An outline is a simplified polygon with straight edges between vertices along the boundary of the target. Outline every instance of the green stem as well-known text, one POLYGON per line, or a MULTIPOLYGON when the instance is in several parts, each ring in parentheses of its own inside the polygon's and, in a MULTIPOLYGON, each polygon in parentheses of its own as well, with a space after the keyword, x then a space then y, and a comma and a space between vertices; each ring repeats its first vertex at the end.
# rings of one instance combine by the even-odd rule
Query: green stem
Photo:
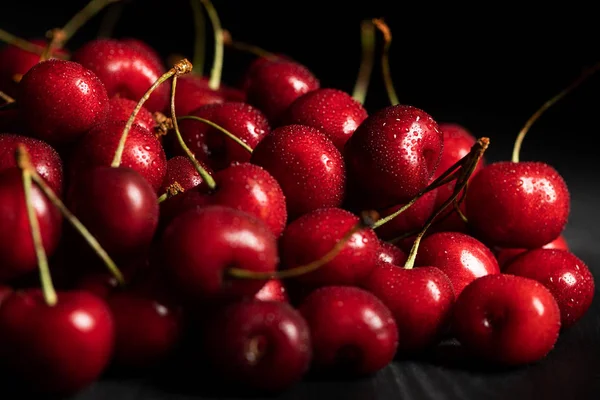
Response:
POLYGON ((223 31, 218 14, 215 9, 210 0, 200 0, 204 6, 213 27, 214 41, 214 53, 213 64, 209 81, 209 88, 212 90, 218 90, 220 86, 222 71, 223 67, 224 49, 223 31))
POLYGON ((384 45, 381 58, 381 63, 382 73, 387 94, 391 105, 396 105, 400 103, 394 87, 391 75, 389 60, 389 49, 391 45, 392 37, 391 32, 387 24, 381 19, 373 19, 372 21, 381 32, 384 38, 384 45))
POLYGON ((44 52, 45 48, 42 46, 35 44, 23 39, 16 36, 0 28, 0 41, 1 41, 19 48, 25 51, 36 54, 40 55, 44 52))
POLYGON ((198 0, 190 0, 194 21, 195 37, 194 41, 193 64, 195 66, 194 73, 202 75, 205 67, 206 47, 206 19, 201 4, 198 0))
POLYGON ((62 30, 64 37, 61 44, 63 45, 86 23, 100 11, 108 5, 115 2, 119 1, 121 0, 92 0, 82 9, 76 14, 63 26, 62 30))
POLYGON ((361 45, 362 53, 358 76, 354 87, 352 97, 361 104, 364 104, 369 85, 374 63, 375 37, 375 27, 371 20, 367 20, 361 22, 361 45))
POLYGON ((158 200, 157 200, 159 204, 166 200, 169 196, 167 192, 163 193, 159 198, 158 196, 158 200))
POLYGON ((187 116, 179 117, 179 120, 186 120, 186 119, 198 121, 208 125, 218 130, 232 140, 245 149, 250 155, 254 150, 247 144, 239 138, 224 128, 217 124, 209 120, 199 117, 192 115, 187 116))

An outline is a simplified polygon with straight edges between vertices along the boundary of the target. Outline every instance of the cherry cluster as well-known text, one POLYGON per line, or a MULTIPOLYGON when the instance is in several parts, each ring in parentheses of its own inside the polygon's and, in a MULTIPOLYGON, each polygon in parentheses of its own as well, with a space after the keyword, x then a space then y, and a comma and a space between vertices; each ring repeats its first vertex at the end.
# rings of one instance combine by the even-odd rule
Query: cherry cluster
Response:
POLYGON ((484 154, 491 140, 476 137, 459 124, 438 122, 424 110, 399 103, 390 79, 387 51, 392 38, 388 27, 379 19, 363 22, 363 59, 354 93, 324 87, 308 68, 287 55, 274 54, 234 40, 223 28, 209 0, 192 1, 199 32, 205 14, 213 27, 215 43, 213 66, 208 76, 186 59, 177 60, 169 70, 156 50, 136 38, 97 38, 72 51, 65 45, 80 25, 111 1, 94 0, 61 29, 50 30, 47 39, 22 40, 0 30, 0 37, 11 43, 0 50, 0 89, 6 104, 0 108, 0 368, 3 374, 45 393, 73 393, 97 380, 110 367, 142 369, 162 363, 177 351, 189 352, 227 379, 256 390, 280 391, 300 381, 307 373, 358 376, 375 373, 399 355, 414 355, 432 348, 445 338, 455 338, 474 356, 493 363, 513 366, 537 362, 552 350, 561 330, 569 328, 587 312, 594 294, 594 280, 586 264, 570 251, 562 235, 569 215, 570 197, 565 181, 553 167, 543 162, 519 161, 519 150, 528 127, 518 136, 512 161, 485 163, 484 154), (363 105, 372 68, 377 28, 386 40, 381 62, 391 105, 369 113, 363 105), (220 83, 224 49, 251 50, 256 56, 237 86, 220 83))

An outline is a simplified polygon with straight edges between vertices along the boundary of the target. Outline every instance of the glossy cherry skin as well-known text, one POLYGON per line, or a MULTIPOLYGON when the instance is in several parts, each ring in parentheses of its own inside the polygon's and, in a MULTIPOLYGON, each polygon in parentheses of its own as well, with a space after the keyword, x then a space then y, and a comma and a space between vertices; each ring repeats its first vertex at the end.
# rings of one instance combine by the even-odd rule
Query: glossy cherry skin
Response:
POLYGON ((174 219, 181 214, 191 209, 201 208, 210 204, 211 197, 206 195, 199 190, 189 190, 168 198, 159 204, 159 226, 156 233, 160 234, 170 223, 174 219))
MULTIPOLYGON (((137 105, 137 101, 117 96, 111 98, 109 101, 109 109, 106 120, 109 121, 120 121, 127 122, 137 105)), ((148 109, 142 106, 133 122, 153 133, 156 123, 152 114, 148 109)))
POLYGON ((260 220, 249 214, 227 207, 214 205, 187 211, 181 214, 172 221, 163 233, 160 244, 165 269, 176 293, 180 294, 183 304, 202 304, 207 300, 232 300, 254 296, 264 284, 262 280, 228 278, 227 269, 233 267, 260 272, 275 271, 278 260, 276 238, 266 225, 260 220))
MULTIPOLYGON (((145 178, 155 191, 159 190, 166 175, 167 163, 165 152, 160 142, 153 133, 134 123, 128 134, 121 161, 121 166, 133 169, 145 178)), ((100 166, 110 166, 125 127, 125 121, 108 121, 96 126, 85 135, 75 148, 69 164, 69 171, 72 179, 77 176, 86 175, 89 169, 100 166)))
MULTIPOLYGON (((166 174, 160 189, 157 192, 161 194, 164 193, 172 186, 176 184, 186 191, 196 187, 201 187, 202 190, 208 190, 208 187, 198 172, 193 164, 187 156, 176 156, 169 159, 167 162, 166 174)), ((210 168, 201 162, 200 161, 201 166, 212 176, 214 173, 210 168)))
POLYGON ((390 310, 373 294, 357 287, 347 286, 330 286, 317 289, 307 296, 299 307, 299 311, 306 320, 310 328, 313 351, 313 366, 316 371, 329 372, 333 370, 341 371, 349 375, 364 375, 373 373, 387 366, 392 360, 398 348, 398 332, 396 323, 390 310))
POLYGON ((269 279, 263 286, 256 294, 254 297, 257 300, 264 301, 268 301, 289 302, 289 297, 285 286, 280 279, 269 279))
POLYGON ((273 54, 273 56, 260 56, 255 58, 248 66, 244 74, 243 75, 239 86, 242 91, 247 92, 248 88, 252 82, 255 71, 259 71, 263 65, 269 63, 274 62, 285 61, 294 62, 294 60, 288 56, 284 54, 273 54))
MULTIPOLYGON (((0 226, 2 226, 0 233, 0 282, 6 281, 24 275, 29 272, 34 271, 37 267, 37 260, 33 244, 26 205, 21 171, 17 167, 0 171, 0 226)), ((52 255, 59 243, 62 225, 62 216, 37 186, 32 184, 32 202, 39 225, 44 248, 48 256, 52 255)))
POLYGON ((505 273, 533 279, 543 284, 553 295, 560 309, 562 328, 570 327, 580 319, 588 310, 593 300, 595 288, 594 278, 586 264, 572 253, 566 250, 541 248, 529 251, 520 255, 506 267, 505 273))
MULTIPOLYGON (((495 248, 494 251, 496 257, 501 268, 501 269, 508 265, 519 255, 528 251, 528 249, 502 248, 495 248)), ((541 247, 545 249, 556 249, 569 250, 569 247, 563 235, 560 235, 559 237, 541 247)))
POLYGON ((190 115, 195 110, 205 105, 222 103, 228 100, 223 92, 210 89, 206 78, 192 74, 188 74, 178 78, 176 87, 175 104, 176 112, 178 116, 190 115))
POLYGON ((347 93, 338 89, 326 88, 321 88, 309 92, 296 99, 289 107, 284 115, 284 125, 297 124, 309 126, 319 129, 329 137, 339 150, 343 151, 344 145, 362 122, 367 118, 368 114, 364 107, 347 93))
POLYGON ((310 328, 299 312, 286 303, 273 301, 254 301, 238 302, 230 305, 216 315, 207 325, 205 343, 206 352, 218 370, 231 381, 251 388, 269 392, 278 392, 288 388, 300 381, 310 366, 311 354, 310 328))
POLYGON ((275 129, 258 144, 252 153, 251 162, 264 168, 278 181, 286 197, 288 214, 291 220, 301 215, 320 208, 333 207, 339 207, 343 202, 345 193, 346 171, 342 156, 333 143, 322 133, 314 128, 301 125, 288 125, 275 129))
POLYGON ((162 58, 158 51, 149 44, 148 43, 137 38, 129 37, 119 38, 120 42, 129 46, 146 53, 154 59, 154 63, 158 65, 162 63, 162 58))
POLYGON ((437 124, 431 116, 422 110, 411 106, 397 105, 384 108, 368 117, 358 128, 345 145, 344 155, 348 168, 348 176, 352 176, 357 186, 363 189, 373 198, 378 199, 382 207, 407 202, 427 186, 436 171, 443 148, 443 136, 437 124))
MULTIPOLYGON (((179 124, 179 129, 184 140, 197 159, 202 160, 215 170, 221 170, 237 162, 250 162, 250 153, 216 129, 202 122, 191 120, 182 120, 179 124)), ((235 102, 227 102, 223 103, 206 105, 195 110, 192 115, 208 120, 222 127, 245 143, 253 149, 270 131, 270 126, 265 116, 257 109, 245 103, 235 102)), ((176 143, 175 147, 178 154, 183 154, 181 148, 176 143)))
MULTIPOLYGON (((323 208, 304 215, 291 223, 287 226, 279 242, 281 262, 280 269, 289 269, 318 260, 331 250, 340 239, 359 221, 359 217, 345 210, 337 208, 323 208)), ((340 253, 329 262, 312 272, 293 278, 306 287, 314 288, 329 285, 359 285, 378 263, 380 243, 372 229, 364 229, 353 234, 340 253)))
POLYGON ((431 266, 441 269, 450 279, 457 297, 467 285, 477 278, 491 274, 498 274, 500 271, 498 263, 491 250, 478 240, 468 235, 456 232, 438 232, 425 237, 420 244, 415 262, 415 266, 431 266))
POLYGON ((298 97, 313 90, 319 89, 320 83, 318 79, 304 66, 296 62, 281 60, 265 62, 255 66, 248 81, 248 86, 246 92, 248 102, 262 111, 273 125, 278 125, 283 113, 298 97))
POLYGON ((570 195, 565 181, 554 168, 543 162, 496 162, 486 166, 473 178, 469 186, 466 204, 469 225, 477 237, 491 246, 518 248, 538 248, 557 238, 565 228, 570 210, 570 195))
MULTIPOLYGON (((166 72, 164 66, 158 61, 154 55, 142 49, 138 46, 133 46, 115 39, 95 39, 88 42, 74 52, 72 60, 95 72, 105 86, 109 96, 112 97, 116 95, 138 101, 160 76, 166 72)), ((167 108, 169 99, 169 85, 163 84, 154 91, 144 105, 150 112, 163 111, 167 108)))
POLYGON ((96 381, 109 363, 112 353, 114 338, 114 326, 109 308, 102 299, 84 291, 58 292, 58 304, 51 307, 45 304, 41 291, 34 289, 23 291, 16 291, 5 299, 0 310, 0 367, 5 375, 22 384, 24 388, 45 394, 70 394, 80 390, 96 381))
POLYGON ((380 246, 378 254, 378 259, 380 263, 389 264, 397 266, 403 266, 406 261, 408 257, 406 253, 401 249, 395 245, 384 241, 380 241, 380 246))
MULTIPOLYGON (((381 239, 390 240, 407 233, 420 230, 425 224, 428 218, 432 215, 435 210, 435 204, 437 196, 437 188, 425 194, 421 197, 410 207, 390 221, 383 225, 377 228, 376 232, 381 239)), ((401 208, 404 204, 399 205, 387 208, 380 212, 381 217, 389 216, 401 208)))
POLYGON ((60 196, 63 190, 63 163, 59 155, 55 149, 47 143, 41 140, 19 135, 11 134, 0 134, 0 171, 17 166, 15 154, 19 144, 24 144, 28 151, 32 164, 40 176, 45 180, 55 193, 60 196))
POLYGON ((407 269, 389 264, 380 264, 371 273, 362 286, 376 296, 390 309, 398 328, 399 343, 398 351, 405 353, 415 353, 435 344, 445 332, 451 317, 452 307, 455 300, 455 296, 452 284, 447 275, 438 268, 430 267, 422 267, 407 269))
POLYGON ((472 282, 458 297, 454 307, 452 325, 457 338, 463 346, 476 356, 486 361, 506 365, 519 365, 533 363, 547 355, 555 345, 561 327, 559 307, 550 291, 540 283, 531 279, 505 274, 496 274, 482 277, 472 282))
POLYGON ((73 142, 79 138, 95 125, 103 121, 107 115, 109 104, 107 92, 103 83, 95 73, 76 62, 55 59, 51 59, 37 64, 24 75, 19 85, 19 92, 17 98, 21 120, 30 134, 51 144, 63 144, 73 142))

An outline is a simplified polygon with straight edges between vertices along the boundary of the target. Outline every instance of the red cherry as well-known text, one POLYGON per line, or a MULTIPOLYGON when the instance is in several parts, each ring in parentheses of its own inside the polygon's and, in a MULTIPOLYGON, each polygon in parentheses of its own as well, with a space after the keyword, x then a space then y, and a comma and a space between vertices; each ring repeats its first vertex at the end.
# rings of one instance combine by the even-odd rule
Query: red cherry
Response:
POLYGON ((379 259, 380 263, 389 264, 397 266, 404 265, 408 257, 406 253, 401 249, 395 245, 384 241, 380 241, 379 255, 379 259))
POLYGON ((40 290, 16 291, 5 299, 0 310, 0 362, 4 374, 24 385, 22 387, 46 394, 51 393, 68 394, 78 391, 97 380, 111 359, 114 337, 114 331, 111 313, 103 300, 89 293, 79 291, 58 293, 58 303, 53 306, 46 305, 40 290))
POLYGON ((198 190, 189 190, 168 198, 159 204, 159 228, 157 228, 157 232, 162 232, 169 225, 172 220, 181 214, 191 209, 203 207, 210 204, 210 197, 198 190))
POLYGON ((367 117, 367 112, 362 105, 346 92, 337 89, 323 88, 311 91, 297 98, 290 106, 284 115, 284 124, 299 124, 313 127, 318 129, 327 135, 341 152, 345 144, 358 127, 367 117))
MULTIPOLYGON (((237 143, 227 137, 220 131, 202 122, 190 119, 179 121, 179 128, 183 139, 197 159, 203 161, 216 170, 223 169, 236 162, 250 162, 250 153, 237 143)), ((195 110, 191 115, 208 120, 222 127, 253 149, 270 131, 270 126, 265 116, 257 109, 245 103, 233 102, 227 102, 218 104, 209 104, 195 110)), ((183 154, 181 147, 176 145, 176 152, 183 154)))
POLYGON ((225 206, 208 206, 198 209, 193 209, 181 214, 173 220, 165 230, 161 240, 162 256, 167 273, 172 282, 175 292, 179 294, 185 303, 191 302, 201 304, 205 300, 227 300, 254 296, 264 286, 264 281, 249 279, 228 279, 227 269, 233 267, 260 272, 274 271, 278 260, 276 238, 263 222, 249 214, 225 206))
MULTIPOLYGON (((289 269, 318 260, 331 250, 338 241, 359 221, 359 217, 345 210, 336 208, 323 208, 304 215, 291 223, 286 228, 279 242, 282 269, 289 269)), ((379 262, 380 243, 372 229, 364 229, 359 232, 354 233, 351 238, 344 246, 341 252, 330 261, 316 270, 294 278, 303 286, 313 288, 329 285, 359 285, 379 262)))
POLYGON ((341 206, 344 198, 346 174, 343 159, 340 153, 331 141, 322 133, 314 128, 300 125, 289 125, 275 129, 258 144, 252 153, 251 162, 265 168, 279 183, 286 197, 289 217, 293 219, 301 215, 320 208, 341 206))
POLYGON ((17 166, 15 156, 18 144, 24 144, 28 151, 32 164, 40 176, 45 180, 55 193, 61 195, 63 188, 63 164, 59 155, 55 149, 44 141, 19 135, 11 134, 0 134, 0 171, 17 166))
MULTIPOLYGON (((103 166, 110 166, 112 162, 126 123, 125 121, 108 121, 98 125, 88 132, 76 146, 69 164, 71 180, 81 175, 86 176, 88 170, 94 167, 103 166)), ((143 176, 156 191, 161 187, 167 170, 167 162, 164 150, 160 142, 153 133, 134 123, 129 132, 125 144, 121 162, 121 166, 131 168, 143 176)))
POLYGON ((255 65, 249 78, 246 92, 248 102, 262 111, 267 117, 272 124, 277 125, 284 111, 299 97, 313 90, 319 89, 320 83, 318 79, 305 67, 298 63, 279 59, 265 62, 255 65))
POLYGON ((567 222, 570 206, 570 196, 565 181, 554 168, 547 164, 539 162, 496 162, 486 166, 473 178, 469 186, 466 205, 469 224, 478 238, 490 245, 512 248, 538 248, 554 240, 561 234, 567 222))
POLYGON ((560 311, 552 294, 541 284, 531 279, 505 274, 496 274, 478 278, 466 287, 458 297, 454 307, 452 325, 461 344, 475 355, 488 361, 506 365, 516 365, 532 363, 541 359, 554 347, 560 330, 560 311))
POLYGON ((205 105, 222 103, 227 101, 225 94, 218 90, 216 91, 209 88, 208 84, 208 80, 204 77, 193 74, 187 74, 178 78, 175 99, 175 106, 178 116, 190 115, 193 111, 205 105))
MULTIPOLYGON (((193 164, 187 156, 175 156, 167 161, 166 174, 161 187, 158 191, 158 193, 166 193, 170 186, 176 183, 185 191, 189 190, 196 187, 201 187, 202 190, 208 190, 207 186, 193 164)), ((201 162, 202 167, 212 176, 214 174, 211 169, 201 162)))
MULTIPOLYGON (((437 195, 437 189, 429 192, 420 197, 414 204, 393 219, 377 228, 376 232, 379 237, 385 240, 390 240, 406 233, 421 229, 432 214, 436 210, 435 206, 437 195)), ((387 208, 380 212, 381 217, 385 217, 390 215, 402 208, 405 204, 402 204, 387 208)))
POLYGON ((500 272, 498 264, 491 250, 478 240, 468 235, 456 232, 440 232, 429 235, 421 241, 415 262, 415 266, 431 266, 441 269, 450 279, 457 297, 467 285, 477 278, 490 274, 496 274, 500 272))
MULTIPOLYGON (((508 265, 519 255, 528 251, 528 249, 502 248, 495 249, 495 254, 501 268, 503 268, 508 265)), ((559 237, 541 247, 547 249, 556 249, 569 250, 568 244, 564 238, 561 234, 559 237)))
POLYGON ((281 280, 275 279, 269 279, 263 286, 256 294, 254 298, 261 301, 268 301, 289 302, 289 298, 285 287, 281 280))
POLYGON ((362 286, 376 296, 390 309, 398 328, 398 335, 400 339, 398 350, 402 352, 417 352, 435 344, 440 338, 448 326, 455 297, 452 284, 447 275, 438 268, 430 267, 421 267, 408 269, 389 264, 380 264, 371 273, 362 286))
POLYGON ((280 59, 286 61, 293 62, 295 61, 285 54, 274 54, 270 56, 260 56, 255 58, 250 64, 247 68, 242 78, 241 82, 240 87, 242 91, 247 92, 248 89, 253 79, 253 76, 255 72, 260 70, 263 65, 277 60, 275 59, 280 59))
POLYGON ((560 309, 562 327, 566 328, 571 326, 581 318, 589 308, 593 300, 595 287, 593 276, 586 264, 572 253, 566 250, 542 248, 528 251, 519 256, 507 266, 505 273, 533 279, 543 284, 554 296, 560 309))
POLYGON ((17 98, 21 120, 32 135, 53 144, 63 144, 75 141, 95 125, 105 120, 109 106, 108 96, 105 87, 99 78, 94 72, 75 62, 53 59, 37 63, 24 75, 19 85, 19 92, 17 98))
MULTIPOLYGON (((137 105, 137 101, 136 101, 122 97, 112 97, 109 101, 109 109, 106 120, 109 121, 121 121, 125 123, 127 122, 137 105)), ((134 121, 134 123, 139 125, 153 133, 156 122, 151 112, 143 106, 141 107, 134 121)))
MULTIPOLYGON (((26 205, 21 171, 15 167, 0 172, 0 224, 1 228, 0 233, 0 283, 23 275, 36 269, 38 264, 33 244, 26 205)), ((32 185, 32 196, 31 200, 39 225, 43 244, 47 255, 51 255, 57 248, 61 233, 62 221, 62 216, 43 193, 36 185, 32 185)))
POLYGON ((437 168, 443 147, 443 136, 437 124, 429 114, 413 106, 397 105, 387 107, 368 117, 359 127, 345 145, 344 154, 348 168, 348 176, 352 176, 356 184, 379 202, 373 206, 378 208, 409 201, 428 185, 437 168))
POLYGON ((313 349, 313 365, 316 370, 339 370, 352 375, 361 375, 374 373, 389 364, 395 355, 398 345, 398 333, 396 324, 390 310, 374 295, 360 288, 349 286, 328 286, 316 290, 306 297, 298 309, 309 325, 313 349))
POLYGON ((218 370, 232 381, 256 389, 272 392, 281 391, 300 381, 309 368, 311 357, 310 333, 306 322, 298 312, 287 303, 271 301, 244 301, 230 305, 215 315, 206 328, 205 348, 218 370))
MULTIPOLYGON (((112 97, 116 95, 138 101, 160 76, 166 72, 165 68, 152 53, 140 49, 139 45, 132 46, 126 42, 113 39, 96 39, 86 43, 73 54, 73 60, 94 71, 106 87, 109 96, 112 97)), ((152 94, 144 105, 151 112, 162 111, 166 109, 169 101, 169 85, 160 85, 152 94)))
POLYGON ((119 39, 120 42, 136 49, 146 53, 154 59, 154 64, 158 65, 162 65, 162 58, 158 51, 149 44, 137 38, 126 37, 119 39))

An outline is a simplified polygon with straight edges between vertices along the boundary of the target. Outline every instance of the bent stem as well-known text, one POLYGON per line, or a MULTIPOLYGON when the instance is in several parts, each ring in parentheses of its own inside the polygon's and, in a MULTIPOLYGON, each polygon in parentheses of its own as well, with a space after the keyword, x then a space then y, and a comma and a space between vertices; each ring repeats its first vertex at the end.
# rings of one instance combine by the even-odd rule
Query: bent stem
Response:
POLYGON ((18 37, 0 28, 0 41, 1 41, 19 48, 25 51, 36 54, 41 55, 44 51, 45 47, 30 42, 24 39, 18 37))
POLYGON ((534 123, 541 117, 544 112, 580 85, 599 70, 600 70, 600 63, 598 63, 586 70, 572 83, 552 98, 547 101, 528 119, 516 138, 513 149, 512 158, 512 162, 519 162, 520 152, 524 138, 534 123))
POLYGON ((1 91, 0 92, 0 99, 4 100, 5 101, 5 105, 8 104, 14 103, 16 101, 12 97, 1 91))
POLYGON ((224 45, 232 48, 236 50, 254 55, 258 57, 263 57, 272 60, 276 60, 282 58, 275 54, 255 45, 239 41, 233 39, 230 32, 224 29, 222 30, 224 45))
POLYGON ((360 65, 357 79, 353 91, 352 97, 361 104, 364 104, 369 85, 374 63, 375 37, 375 27, 372 21, 366 20, 361 22, 361 46, 362 52, 360 65))
POLYGON ((62 31, 64 36, 64 40, 61 44, 62 47, 68 40, 70 40, 79 29, 105 7, 112 3, 118 2, 122 0, 92 0, 82 9, 77 13, 63 26, 62 31))
POLYGON ((400 103, 394 87, 391 75, 389 60, 389 49, 391 45, 392 37, 390 27, 380 18, 378 19, 373 19, 372 22, 383 35, 384 39, 384 46, 382 51, 381 62, 382 73, 387 94, 390 101, 391 105, 396 105, 400 103))
POLYGON ((192 115, 187 116, 179 117, 179 120, 186 120, 186 119, 198 121, 208 125, 218 130, 232 140, 244 148, 250 154, 254 151, 251 147, 239 138, 224 128, 217 124, 209 120, 199 117, 192 115))
POLYGON ((175 182, 168 186, 165 193, 164 193, 158 198, 158 202, 159 204, 172 197, 178 194, 186 192, 185 191, 185 190, 176 180, 175 182))
POLYGON ((366 211, 361 213, 360 220, 338 240, 335 244, 324 256, 317 260, 311 262, 307 264, 284 270, 268 272, 259 272, 238 268, 227 268, 226 273, 232 277, 239 279, 253 279, 260 280, 279 279, 294 278, 314 271, 333 260, 343 249, 346 244, 352 237, 356 233, 363 229, 372 227, 374 223, 378 218, 377 212, 373 211, 366 211))
POLYGON ((195 67, 193 74, 203 75, 206 52, 206 19, 199 0, 190 0, 190 4, 193 14, 195 35, 193 57, 192 62, 195 67))
POLYGON ((214 55, 210 78, 209 81, 209 88, 212 90, 218 90, 220 86, 222 71, 223 67, 224 49, 223 31, 220 20, 216 11, 210 0, 200 0, 204 6, 213 28, 214 40, 214 55))

